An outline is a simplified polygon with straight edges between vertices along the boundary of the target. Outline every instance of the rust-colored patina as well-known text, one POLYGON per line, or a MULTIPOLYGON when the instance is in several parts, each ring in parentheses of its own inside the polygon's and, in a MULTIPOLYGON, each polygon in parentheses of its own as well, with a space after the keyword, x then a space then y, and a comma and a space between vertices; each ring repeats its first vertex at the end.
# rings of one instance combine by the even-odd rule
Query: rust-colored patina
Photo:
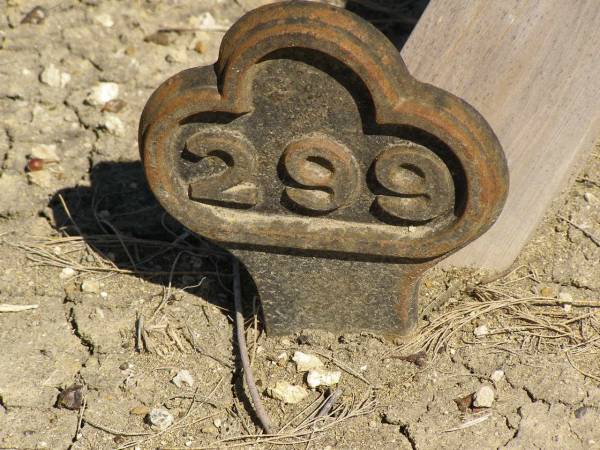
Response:
POLYGON ((506 163, 497 138, 483 118, 472 107, 454 95, 411 78, 396 48, 376 28, 346 10, 310 2, 283 2, 258 8, 241 18, 225 35, 216 65, 185 70, 166 81, 153 93, 142 115, 139 137, 140 149, 149 184, 162 206, 191 230, 226 247, 242 261, 249 275, 246 292, 260 296, 269 333, 282 334, 305 328, 376 331, 404 335, 416 324, 418 282, 423 272, 444 257, 481 235, 493 224, 504 203, 509 185, 506 163))

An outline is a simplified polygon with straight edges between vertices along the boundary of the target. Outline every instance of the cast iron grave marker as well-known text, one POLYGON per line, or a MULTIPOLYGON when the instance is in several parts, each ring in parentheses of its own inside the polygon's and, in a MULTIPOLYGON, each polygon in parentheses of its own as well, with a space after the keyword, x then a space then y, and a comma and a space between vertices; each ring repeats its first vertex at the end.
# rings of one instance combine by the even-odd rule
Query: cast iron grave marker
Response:
POLYGON ((337 331, 371 331, 393 335, 409 333, 417 321, 417 295, 421 273, 486 231, 499 214, 508 191, 508 175, 503 153, 491 128, 471 106, 453 95, 411 78, 396 48, 378 30, 350 12, 327 5, 307 2, 285 2, 262 7, 243 16, 225 35, 216 65, 185 70, 163 83, 150 98, 141 118, 139 139, 142 158, 150 187, 166 210, 195 233, 217 242, 238 257, 248 273, 247 294, 255 289, 261 301, 269 334, 284 334, 308 327, 337 331))

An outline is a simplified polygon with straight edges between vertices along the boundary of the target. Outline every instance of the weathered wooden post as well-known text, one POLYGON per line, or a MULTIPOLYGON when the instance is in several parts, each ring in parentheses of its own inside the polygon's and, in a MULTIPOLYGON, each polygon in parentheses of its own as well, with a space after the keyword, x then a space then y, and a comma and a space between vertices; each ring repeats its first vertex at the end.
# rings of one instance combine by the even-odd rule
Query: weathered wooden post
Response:
POLYGON ((185 70, 163 83, 150 98, 141 118, 139 140, 141 153, 150 188, 167 211, 193 231, 229 249, 243 263, 262 302, 268 333, 282 334, 305 328, 372 331, 392 335, 409 333, 417 321, 417 294, 422 273, 446 256, 482 234, 498 216, 507 195, 508 177, 504 156, 495 135, 477 111, 455 96, 411 78, 396 48, 374 27, 346 10, 310 2, 284 2, 259 8, 242 17, 225 35, 216 65, 185 70))

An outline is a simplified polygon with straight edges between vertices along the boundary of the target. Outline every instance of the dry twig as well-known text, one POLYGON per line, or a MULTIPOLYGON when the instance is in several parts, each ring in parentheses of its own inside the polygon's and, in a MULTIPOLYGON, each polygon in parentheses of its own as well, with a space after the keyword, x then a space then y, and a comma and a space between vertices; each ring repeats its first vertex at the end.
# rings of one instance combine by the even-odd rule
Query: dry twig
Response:
POLYGON ((40 306, 36 304, 28 305, 20 305, 4 304, 0 304, 0 313, 17 312, 18 312, 29 310, 36 309, 40 306))
POLYGON ((233 274, 235 315, 236 331, 239 352, 245 378, 254 406, 256 414, 263 428, 267 434, 272 434, 272 429, 271 422, 262 404, 255 382, 249 359, 245 336, 244 320, 242 310, 242 300, 239 261, 233 260, 233 274))

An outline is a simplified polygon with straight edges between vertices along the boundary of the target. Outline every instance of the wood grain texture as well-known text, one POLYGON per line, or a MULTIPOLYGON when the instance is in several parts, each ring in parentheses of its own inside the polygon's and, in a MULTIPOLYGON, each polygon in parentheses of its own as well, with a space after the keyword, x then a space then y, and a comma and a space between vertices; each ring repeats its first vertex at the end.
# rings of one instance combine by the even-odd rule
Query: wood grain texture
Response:
POLYGON ((498 221, 486 234, 445 261, 444 266, 484 268, 496 272, 504 271, 512 264, 540 221, 551 202, 564 187, 600 134, 600 2, 596 0, 432 0, 402 51, 402 55, 411 73, 418 79, 443 88, 465 99, 481 112, 497 134, 506 154, 510 172, 510 191, 506 205, 498 221))

